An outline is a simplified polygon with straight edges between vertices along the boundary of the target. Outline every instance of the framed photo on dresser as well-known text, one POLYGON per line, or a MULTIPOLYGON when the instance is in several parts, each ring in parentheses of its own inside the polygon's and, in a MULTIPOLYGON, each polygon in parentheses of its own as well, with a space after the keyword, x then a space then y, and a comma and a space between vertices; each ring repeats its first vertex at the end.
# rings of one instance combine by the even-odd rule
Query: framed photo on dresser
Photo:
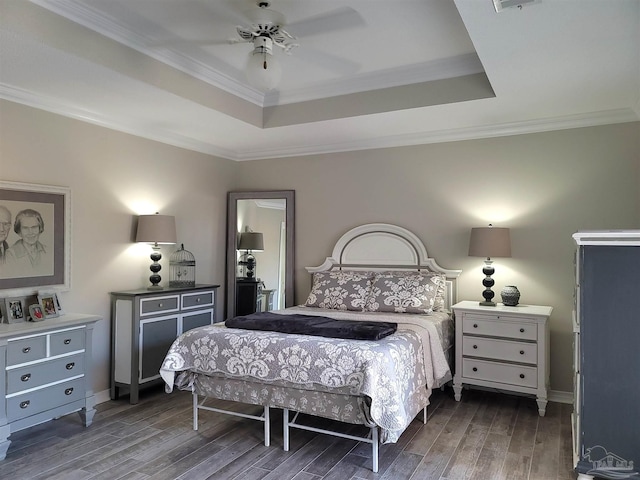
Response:
POLYGON ((60 316, 58 310, 56 306, 56 293, 50 293, 52 294, 38 295, 38 301, 46 318, 51 318, 60 316))
POLYGON ((25 311, 25 305, 24 298, 5 298, 5 306, 7 319, 7 323, 17 323, 26 321, 28 315, 28 311, 29 310, 25 311))

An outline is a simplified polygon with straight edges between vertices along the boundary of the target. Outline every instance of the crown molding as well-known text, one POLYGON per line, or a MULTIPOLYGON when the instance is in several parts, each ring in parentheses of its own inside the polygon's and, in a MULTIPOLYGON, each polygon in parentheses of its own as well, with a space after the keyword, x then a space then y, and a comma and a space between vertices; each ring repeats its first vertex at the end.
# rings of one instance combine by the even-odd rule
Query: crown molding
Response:
POLYGON ((121 24, 106 16, 102 15, 85 3, 74 0, 30 0, 31 2, 115 41, 191 76, 262 107, 264 100, 264 94, 258 90, 238 82, 237 80, 216 70, 205 64, 166 48, 161 51, 149 49, 148 45, 154 41, 134 31, 124 28, 121 24))
POLYGON ((324 82, 320 85, 313 85, 305 88, 282 91, 267 92, 264 101, 264 107, 296 103, 362 92, 426 82, 475 74, 484 73, 484 69, 476 52, 463 55, 407 66, 351 76, 345 79, 324 82))
POLYGON ((150 129, 127 123, 125 119, 108 117, 101 114, 28 92, 24 90, 0 83, 0 98, 114 130, 182 148, 231 160, 242 161, 336 153, 352 151, 388 148, 489 138, 613 124, 640 121, 640 116, 632 107, 551 118, 539 119, 474 127, 371 138, 350 142, 341 142, 332 144, 310 145, 241 151, 233 151, 156 128, 150 129))
POLYGON ((473 127, 426 132, 420 132, 411 134, 380 137, 352 142, 344 142, 332 144, 312 145, 240 152, 236 160, 242 161, 336 153, 363 150, 388 148, 470 140, 536 133, 560 130, 639 121, 640 116, 630 108, 619 109, 551 118, 539 119, 473 127))
POLYGON ((262 107, 301 102, 361 92, 449 78, 485 72, 482 63, 475 52, 450 58, 442 59, 409 66, 351 76, 345 79, 329 81, 299 89, 279 90, 264 93, 201 62, 165 47, 160 51, 148 47, 154 40, 126 28, 119 23, 95 10, 87 3, 76 0, 30 0, 31 2, 143 54, 249 102, 262 107))
POLYGON ((152 129, 145 128, 138 125, 127 124, 125 119, 108 117, 93 111, 63 103, 51 98, 47 98, 41 95, 36 95, 21 89, 0 83, 0 99, 3 99, 85 122, 121 132, 181 148, 232 160, 238 160, 235 152, 179 135, 170 131, 164 131, 156 127, 152 129))

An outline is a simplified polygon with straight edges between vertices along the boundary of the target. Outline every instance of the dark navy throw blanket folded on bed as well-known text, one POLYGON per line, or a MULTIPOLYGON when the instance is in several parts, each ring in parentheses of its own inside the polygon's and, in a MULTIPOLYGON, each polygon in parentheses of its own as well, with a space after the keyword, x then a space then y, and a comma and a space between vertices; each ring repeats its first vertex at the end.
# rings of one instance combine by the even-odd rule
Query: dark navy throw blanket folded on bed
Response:
POLYGON ((225 325, 230 328, 269 331, 336 338, 362 340, 378 340, 394 333, 397 329, 397 323, 387 322, 356 321, 350 320, 339 320, 326 317, 298 314, 277 314, 269 312, 259 312, 226 320, 225 325))

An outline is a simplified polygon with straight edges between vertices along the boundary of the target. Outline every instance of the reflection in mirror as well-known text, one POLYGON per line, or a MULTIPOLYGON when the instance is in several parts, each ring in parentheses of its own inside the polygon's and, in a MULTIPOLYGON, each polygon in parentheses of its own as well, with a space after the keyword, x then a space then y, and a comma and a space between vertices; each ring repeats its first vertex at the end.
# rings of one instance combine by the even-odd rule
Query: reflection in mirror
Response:
POLYGON ((281 309, 292 305, 294 297, 293 293, 294 247, 293 239, 294 225, 294 191, 259 191, 255 192, 228 192, 227 245, 227 283, 226 288, 227 298, 225 318, 257 312, 281 309))

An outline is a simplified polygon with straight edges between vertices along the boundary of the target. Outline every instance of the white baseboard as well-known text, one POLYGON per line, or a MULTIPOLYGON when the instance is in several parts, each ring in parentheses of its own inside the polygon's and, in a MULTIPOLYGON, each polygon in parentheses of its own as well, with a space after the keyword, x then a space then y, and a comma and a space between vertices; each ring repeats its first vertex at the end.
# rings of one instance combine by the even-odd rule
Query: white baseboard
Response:
POLYGON ((98 404, 106 402, 110 400, 110 390, 108 389, 103 391, 95 393, 94 392, 95 403, 98 404))
POLYGON ((574 397, 573 392, 562 391, 550 390, 549 393, 548 400, 559 403, 572 404, 574 401, 574 397))

